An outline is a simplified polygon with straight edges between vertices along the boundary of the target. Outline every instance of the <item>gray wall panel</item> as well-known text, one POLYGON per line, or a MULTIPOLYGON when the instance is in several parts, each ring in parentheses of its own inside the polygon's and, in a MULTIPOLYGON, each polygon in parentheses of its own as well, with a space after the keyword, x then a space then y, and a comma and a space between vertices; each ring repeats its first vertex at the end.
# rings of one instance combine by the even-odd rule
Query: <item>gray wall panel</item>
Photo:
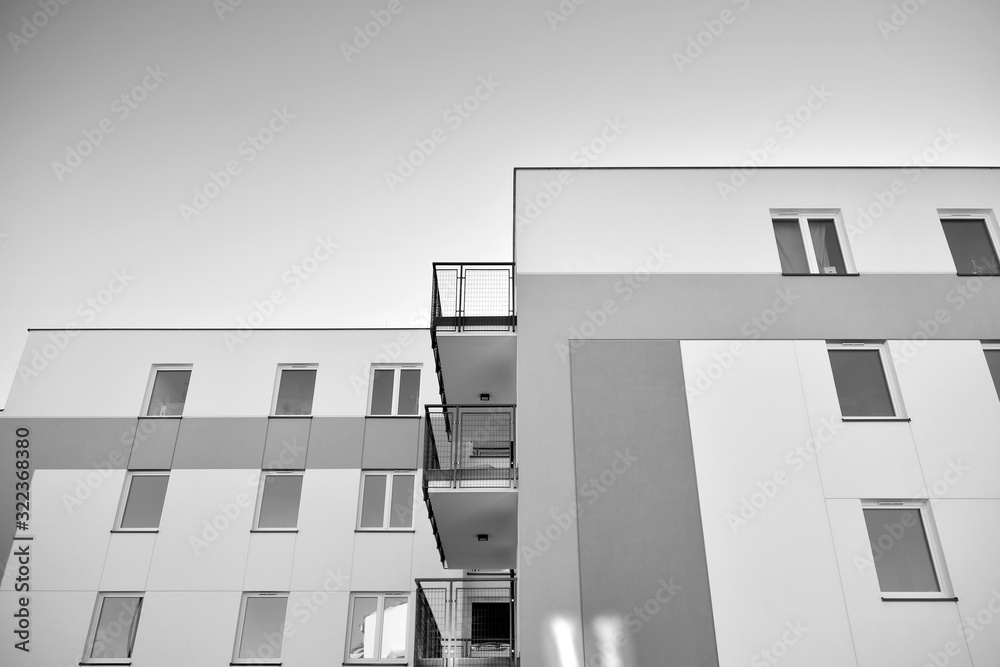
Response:
POLYGON ((172 461, 181 419, 171 419, 139 418, 128 465, 129 469, 170 469, 172 461))
POLYGON ((361 469, 365 427, 365 417, 314 417, 312 421, 306 467, 310 469, 361 469))
POLYGON ((571 356, 572 393, 580 557, 581 592, 587 664, 606 664, 607 656, 594 634, 595 618, 611 615, 618 618, 628 641, 623 649, 624 664, 688 667, 717 667, 718 657, 679 342, 675 341, 590 341, 571 356))
POLYGON ((365 421, 364 448, 361 466, 366 469, 413 469, 417 468, 418 436, 420 429, 420 418, 400 417, 368 417, 365 421))
POLYGON ((261 469, 273 469, 300 470, 305 468, 312 418, 305 417, 301 418, 268 418, 267 432, 261 469))
POLYGON ((268 418, 200 418, 184 417, 181 421, 172 467, 192 469, 257 469, 261 466, 268 418))

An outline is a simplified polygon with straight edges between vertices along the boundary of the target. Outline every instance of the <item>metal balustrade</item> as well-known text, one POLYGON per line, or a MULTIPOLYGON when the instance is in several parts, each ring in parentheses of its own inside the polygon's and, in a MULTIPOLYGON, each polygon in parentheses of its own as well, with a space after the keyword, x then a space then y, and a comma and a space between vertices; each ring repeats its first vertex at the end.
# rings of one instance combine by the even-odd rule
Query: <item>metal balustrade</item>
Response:
POLYGON ((516 654, 515 645, 516 580, 512 577, 478 577, 474 579, 421 579, 416 581, 415 664, 420 667, 514 667, 516 654))
POLYGON ((515 438, 515 406, 510 405, 426 405, 424 480, 424 488, 499 488, 516 487, 517 477, 515 438))

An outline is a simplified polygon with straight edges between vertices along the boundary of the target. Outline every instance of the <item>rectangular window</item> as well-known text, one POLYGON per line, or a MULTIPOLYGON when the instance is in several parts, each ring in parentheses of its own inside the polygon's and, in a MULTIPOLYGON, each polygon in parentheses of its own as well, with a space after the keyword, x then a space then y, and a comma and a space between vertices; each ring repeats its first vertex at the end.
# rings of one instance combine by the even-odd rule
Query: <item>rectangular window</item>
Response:
POLYGON ((105 664, 128 663, 131 657, 143 598, 142 594, 132 593, 99 593, 88 634, 87 644, 83 653, 83 662, 105 664))
POLYGON ((845 419, 856 418, 904 418, 898 388, 891 364, 891 358, 884 344, 872 343, 845 343, 828 344, 828 351, 842 415, 845 419))
POLYGON ((385 529, 408 529, 412 527, 413 505, 413 497, 415 481, 415 473, 411 471, 403 472, 387 472, 364 472, 362 476, 362 497, 359 506, 358 528, 374 530, 385 529))
POLYGON ((372 371, 369 415, 378 416, 401 415, 418 415, 419 398, 420 368, 416 366, 373 366, 372 371))
POLYGON ((156 530, 159 525, 169 478, 169 472, 129 472, 126 477, 118 513, 116 518, 115 529, 122 531, 143 531, 156 530))
POLYGON ((951 597, 950 585, 943 568, 943 559, 937 539, 929 520, 929 510, 925 502, 877 501, 864 504, 863 511, 874 563, 880 588, 884 596, 894 598, 928 597, 932 598, 951 597))
POLYGON ((284 415, 307 416, 312 414, 312 408, 317 370, 317 366, 297 365, 279 366, 271 415, 284 415))
POLYGON ((406 652, 408 617, 408 593, 355 593, 351 596, 347 661, 373 661, 388 660, 401 661, 406 660, 406 652))
POLYGON ((471 627, 471 647, 473 654, 483 658, 488 655, 494 655, 496 651, 509 651, 511 634, 510 633, 511 608, 509 602, 472 602, 471 627))
POLYGON ((254 530, 279 531, 296 529, 299 509, 303 475, 299 473, 279 472, 264 472, 261 476, 257 501, 257 510, 254 522, 254 530))
POLYGON ((946 238, 959 275, 1000 275, 1000 264, 998 260, 995 242, 986 216, 980 217, 943 217, 941 221, 946 238))
POLYGON ((845 275, 854 272, 853 264, 844 240, 843 227, 838 211, 798 212, 772 212, 772 224, 783 274, 798 275, 845 275))
POLYGON ((245 664, 276 663, 281 657, 281 653, 288 597, 288 593, 244 593, 242 598, 233 658, 234 664, 245 664))
POLYGON ((191 375, 191 366, 154 366, 151 375, 146 402, 145 416, 180 416, 183 411, 191 375))
POLYGON ((983 346, 989 370, 999 397, 1000 397, 1000 343, 988 343, 983 346))

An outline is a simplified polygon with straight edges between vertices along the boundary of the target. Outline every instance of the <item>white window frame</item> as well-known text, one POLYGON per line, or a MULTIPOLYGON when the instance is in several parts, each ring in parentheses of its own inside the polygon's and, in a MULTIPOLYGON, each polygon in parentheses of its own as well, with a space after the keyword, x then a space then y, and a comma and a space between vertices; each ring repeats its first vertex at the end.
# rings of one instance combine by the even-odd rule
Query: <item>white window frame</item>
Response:
POLYGON ((161 371, 190 371, 193 378, 193 364, 154 364, 151 369, 140 413, 140 418, 153 419, 178 419, 182 417, 187 401, 187 394, 185 397, 185 402, 180 415, 149 415, 148 413, 157 375, 161 371))
POLYGON ((301 486, 300 490, 299 508, 296 517, 296 525, 292 527, 259 527, 259 521, 266 479, 268 476, 296 476, 301 478, 305 477, 303 471, 266 470, 261 473, 258 486, 252 529, 253 532, 298 532, 298 514, 301 513, 301 486))
POLYGON ((349 610, 347 629, 347 635, 345 641, 345 655, 344 664, 408 664, 410 660, 409 654, 412 649, 413 637, 413 597, 409 591, 387 592, 374 592, 352 591, 349 598, 349 610), (377 597, 376 613, 377 617, 375 632, 375 654, 380 656, 383 630, 385 603, 385 597, 402 597, 407 599, 407 615, 405 644, 407 648, 407 654, 399 658, 352 658, 349 653, 350 649, 351 633, 354 621, 355 601, 356 597, 377 597))
POLYGON ((358 508, 356 520, 356 530, 362 532, 411 532, 415 531, 414 522, 415 498, 418 485, 417 470, 372 470, 362 470, 359 493, 358 508), (370 476, 383 476, 387 477, 383 506, 382 527, 361 527, 364 495, 366 484, 366 479, 370 476), (394 482, 396 476, 413 476, 413 492, 410 499, 411 505, 411 525, 407 527, 390 527, 392 505, 391 501, 394 482))
MULTIPOLYGON (((891 402, 895 414, 891 416, 848 416, 841 414, 843 421, 904 421, 908 419, 902 397, 901 391, 892 358, 887 341, 879 342, 856 341, 827 342, 827 350, 839 351, 852 350, 877 350, 879 355, 891 402)), ((837 396, 837 405, 840 410, 840 399, 834 376, 834 390, 837 396)), ((831 376, 833 371, 831 365, 831 376)))
MULTIPOLYGON (((115 519, 113 532, 134 532, 143 533, 158 532, 159 526, 153 527, 142 527, 136 528, 122 527, 122 522, 124 518, 127 503, 132 483, 135 477, 167 477, 169 490, 169 484, 170 470, 138 470, 136 471, 127 471, 119 504, 115 519)), ((162 518, 162 506, 161 508, 161 520, 162 518)))
POLYGON ((286 601, 285 619, 283 619, 282 624, 278 631, 282 633, 282 651, 284 647, 284 629, 288 616, 287 601, 289 597, 289 592, 243 592, 241 600, 231 664, 236 665, 281 665, 281 655, 270 658, 239 658, 243 635, 247 602, 249 598, 270 597, 284 597, 286 601))
POLYGON ((862 520, 875 572, 876 581, 883 600, 941 599, 949 600, 955 597, 951 581, 945 563, 943 550, 928 500, 924 499, 866 499, 862 501, 862 520), (913 509, 918 511, 923 527, 934 571, 941 591, 913 592, 881 591, 881 587, 878 583, 877 565, 874 560, 874 554, 867 528, 867 521, 864 516, 864 509, 879 509, 877 508, 913 509))
POLYGON ((841 252, 844 259, 846 275, 856 274, 857 272, 850 246, 848 242, 847 230, 840 209, 770 209, 770 218, 772 229, 774 220, 783 221, 798 221, 801 235, 809 268, 809 275, 839 275, 837 274, 827 274, 820 271, 808 223, 809 219, 833 219, 841 252))
POLYGON ((81 664, 103 664, 107 665, 116 664, 129 665, 132 661, 131 655, 134 648, 134 644, 144 599, 145 592, 123 592, 103 591, 98 593, 88 631, 86 643, 81 659, 81 664), (105 657, 95 658, 90 657, 95 641, 104 600, 109 597, 113 598, 124 597, 131 597, 138 598, 138 603, 134 614, 128 642, 128 658, 109 658, 105 657))
POLYGON ((314 414, 315 402, 315 385, 314 383, 313 403, 310 407, 310 411, 308 415, 280 415, 276 414, 277 407, 282 374, 284 370, 312 370, 316 371, 316 379, 318 382, 318 364, 278 364, 275 379, 271 404, 269 415, 272 417, 287 418, 300 418, 309 417, 314 414))
POLYGON ((422 374, 422 364, 372 364, 370 368, 367 416, 382 417, 414 417, 420 415, 419 387, 420 386, 418 381, 418 399, 416 412, 412 415, 398 415, 398 402, 400 387, 401 370, 418 370, 422 374), (378 370, 393 370, 393 389, 391 401, 391 412, 387 415, 372 415, 372 405, 375 382, 375 372, 378 370))
MULTIPOLYGON (((970 221, 983 220, 987 231, 988 237, 993 247, 994 254, 1000 259, 1000 226, 994 213, 991 209, 937 209, 938 219, 942 234, 945 238, 945 246, 948 250, 950 259, 954 260, 948 240, 944 233, 945 219, 966 219, 970 221)), ((958 267, 955 266, 956 274, 963 276, 970 276, 975 274, 958 273, 958 267)))

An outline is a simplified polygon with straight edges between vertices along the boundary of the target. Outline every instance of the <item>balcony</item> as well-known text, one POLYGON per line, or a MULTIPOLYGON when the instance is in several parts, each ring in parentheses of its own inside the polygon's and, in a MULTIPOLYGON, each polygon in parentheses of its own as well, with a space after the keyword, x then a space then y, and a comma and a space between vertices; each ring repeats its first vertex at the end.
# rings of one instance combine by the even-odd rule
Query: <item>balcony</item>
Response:
POLYGON ((515 442, 515 405, 426 405, 423 492, 442 559, 447 567, 462 569, 507 569, 515 567, 516 551, 517 490, 518 478, 515 442))
POLYGON ((442 403, 467 403, 480 400, 481 395, 489 395, 489 401, 500 403, 515 403, 515 378, 516 324, 513 264, 469 263, 434 263, 430 331, 442 403))
POLYGON ((416 581, 415 666, 420 667, 514 667, 516 652, 514 638, 516 581, 511 577, 478 577, 474 579, 425 579, 416 581))

